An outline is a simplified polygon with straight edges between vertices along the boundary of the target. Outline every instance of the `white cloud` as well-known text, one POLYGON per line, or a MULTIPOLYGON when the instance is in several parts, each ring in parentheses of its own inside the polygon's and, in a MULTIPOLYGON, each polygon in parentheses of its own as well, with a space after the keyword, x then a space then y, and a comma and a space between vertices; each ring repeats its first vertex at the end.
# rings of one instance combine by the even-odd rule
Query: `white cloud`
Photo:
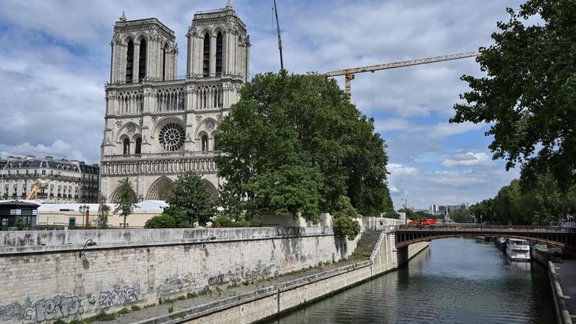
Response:
POLYGON ((466 153, 453 155, 452 159, 449 159, 442 161, 442 166, 448 168, 463 166, 486 166, 493 165, 493 162, 486 153, 482 152, 475 153, 471 152, 466 153))

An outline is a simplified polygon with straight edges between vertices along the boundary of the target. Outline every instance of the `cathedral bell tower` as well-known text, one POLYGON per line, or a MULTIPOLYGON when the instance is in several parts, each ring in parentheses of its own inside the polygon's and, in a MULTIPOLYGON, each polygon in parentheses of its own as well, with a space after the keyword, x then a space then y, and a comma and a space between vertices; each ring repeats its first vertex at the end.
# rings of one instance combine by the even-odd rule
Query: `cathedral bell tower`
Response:
POLYGON ((163 200, 172 189, 173 183, 179 174, 192 170, 202 176, 215 199, 219 182, 213 158, 220 153, 214 146, 220 120, 239 99, 239 91, 248 78, 249 49, 250 44, 245 25, 237 16, 229 3, 226 8, 196 13, 188 30, 187 63, 186 78, 177 80, 177 61, 178 49, 173 31, 155 18, 128 20, 123 13, 115 25, 111 46, 110 82, 105 86, 106 98, 105 128, 101 150, 101 178, 100 187, 103 195, 112 203, 119 194, 119 181, 127 177, 132 183, 134 200, 163 200))

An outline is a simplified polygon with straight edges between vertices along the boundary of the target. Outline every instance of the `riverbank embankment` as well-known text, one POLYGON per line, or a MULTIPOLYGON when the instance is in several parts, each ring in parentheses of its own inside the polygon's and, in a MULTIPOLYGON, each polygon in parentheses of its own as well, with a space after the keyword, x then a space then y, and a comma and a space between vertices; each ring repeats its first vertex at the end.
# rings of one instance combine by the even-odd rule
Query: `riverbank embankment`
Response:
POLYGON ((554 263, 550 261, 548 263, 550 281, 556 306, 556 312, 559 323, 566 324, 572 324, 576 314, 576 276, 574 275, 576 272, 576 259, 565 259, 560 263, 554 263))
POLYGON ((395 244, 395 237, 393 233, 381 232, 379 239, 369 260, 357 262, 343 266, 336 264, 316 268, 260 282, 255 282, 189 299, 177 300, 117 316, 115 320, 107 323, 191 323, 251 323, 270 318, 305 305, 315 300, 329 296, 335 293, 385 273, 396 269, 423 250, 429 246, 427 242, 410 245, 405 255, 409 257, 405 260, 398 260, 395 244))

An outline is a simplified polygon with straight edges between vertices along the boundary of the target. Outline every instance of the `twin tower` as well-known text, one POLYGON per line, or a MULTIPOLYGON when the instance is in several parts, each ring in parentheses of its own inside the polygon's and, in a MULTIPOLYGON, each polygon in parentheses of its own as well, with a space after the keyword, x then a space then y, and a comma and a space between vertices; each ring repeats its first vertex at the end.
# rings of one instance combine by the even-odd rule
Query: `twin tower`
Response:
POLYGON ((218 133, 218 122, 239 99, 239 91, 248 78, 250 40, 245 25, 237 16, 230 3, 225 8, 196 13, 186 35, 188 40, 187 45, 186 76, 177 77, 178 49, 173 31, 154 18, 134 20, 127 20, 124 14, 115 24, 112 42, 110 81, 105 87, 106 97, 105 127, 101 151, 101 174, 100 191, 112 203, 119 194, 119 181, 127 177, 132 183, 134 201, 149 200, 164 200, 171 190, 178 175, 188 171, 194 171, 201 174, 213 196, 217 198, 219 182, 213 158, 220 153, 214 143, 218 133))

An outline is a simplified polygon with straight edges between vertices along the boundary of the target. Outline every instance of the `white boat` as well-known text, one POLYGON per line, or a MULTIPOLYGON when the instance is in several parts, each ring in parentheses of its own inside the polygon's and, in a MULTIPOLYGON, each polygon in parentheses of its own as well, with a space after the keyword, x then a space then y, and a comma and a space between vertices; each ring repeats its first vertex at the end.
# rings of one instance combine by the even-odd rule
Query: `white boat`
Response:
POLYGON ((521 239, 509 238, 506 243, 506 253, 508 257, 511 261, 530 261, 530 246, 528 241, 521 239))

